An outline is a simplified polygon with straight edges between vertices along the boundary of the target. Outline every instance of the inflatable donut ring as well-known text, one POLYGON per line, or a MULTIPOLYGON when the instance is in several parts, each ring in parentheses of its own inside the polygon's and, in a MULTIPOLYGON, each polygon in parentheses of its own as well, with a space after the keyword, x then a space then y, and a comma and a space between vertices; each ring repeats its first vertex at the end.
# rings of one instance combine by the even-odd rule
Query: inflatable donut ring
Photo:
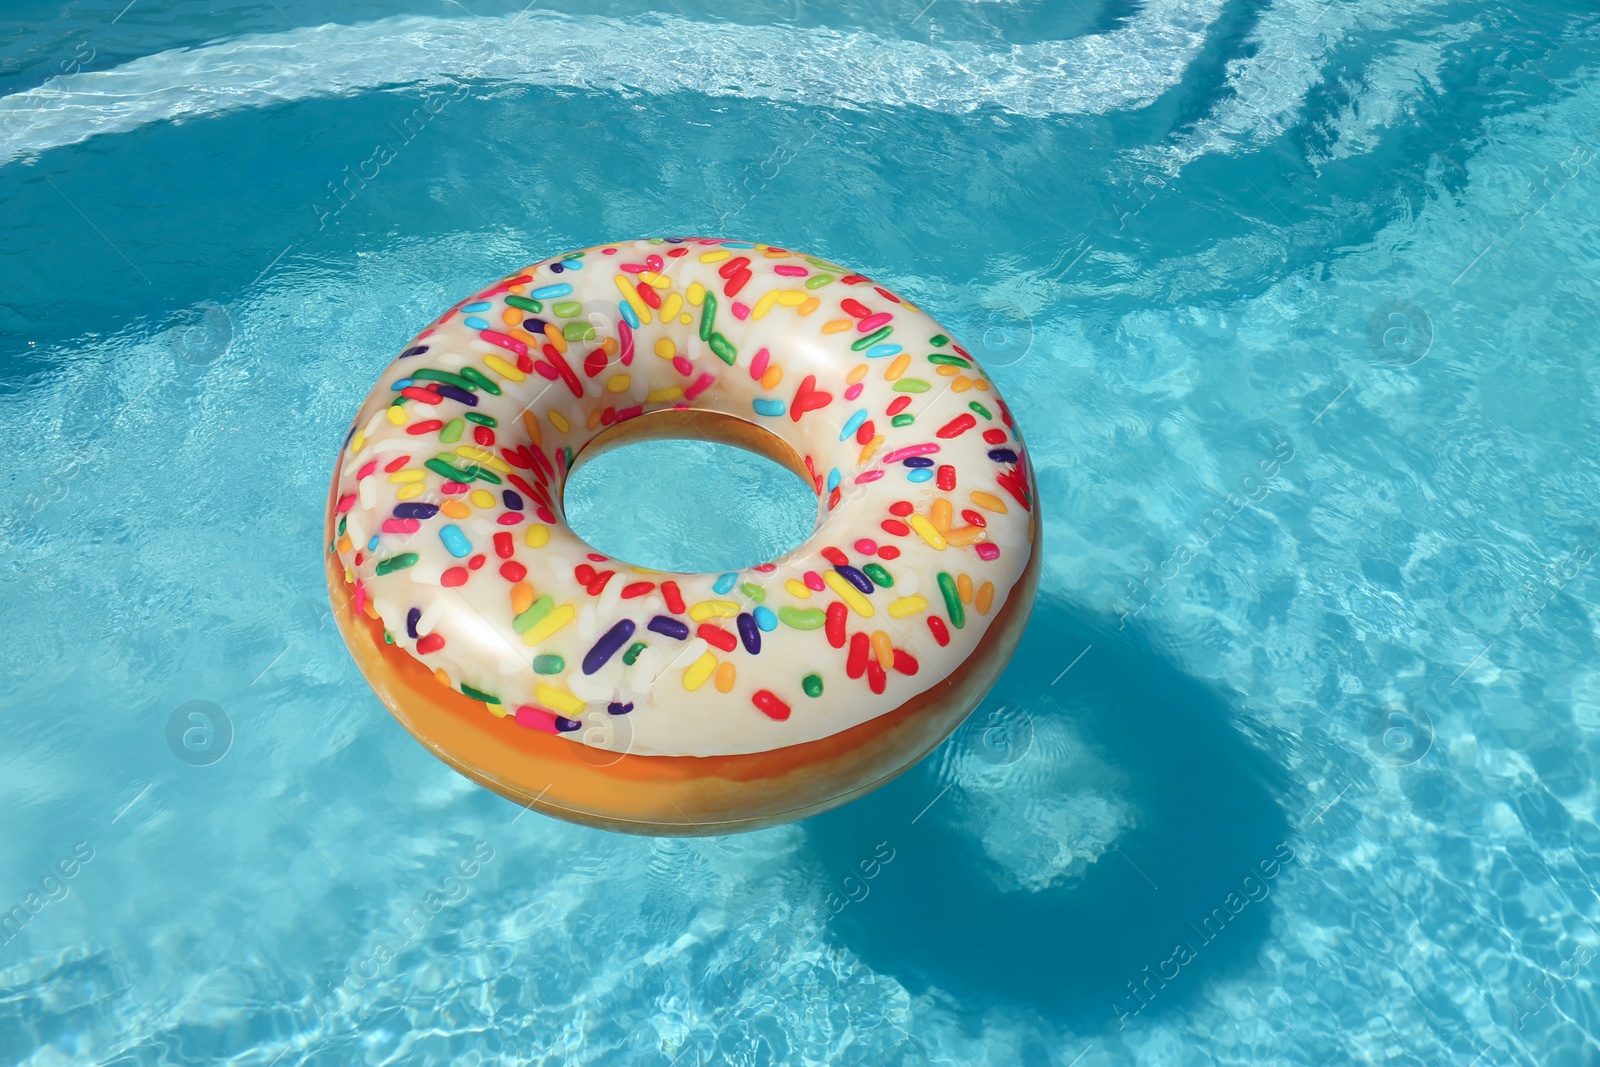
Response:
POLYGON ((1019 640, 1034 599, 1039 567, 1037 495, 1021 436, 1005 404, 976 361, 926 314, 874 281, 823 260, 765 245, 710 239, 654 239, 596 247, 540 262, 460 302, 418 335, 380 377, 344 440, 327 504, 327 578, 340 630, 365 677, 402 726, 455 770, 522 805, 587 825, 638 833, 707 834, 753 829, 820 812, 885 783, 946 739, 995 682, 1019 640), (606 557, 579 539, 563 521, 563 487, 577 466, 612 446, 662 437, 702 437, 755 451, 789 467, 815 488, 820 508, 812 537, 781 558, 733 573, 660 573, 606 557))

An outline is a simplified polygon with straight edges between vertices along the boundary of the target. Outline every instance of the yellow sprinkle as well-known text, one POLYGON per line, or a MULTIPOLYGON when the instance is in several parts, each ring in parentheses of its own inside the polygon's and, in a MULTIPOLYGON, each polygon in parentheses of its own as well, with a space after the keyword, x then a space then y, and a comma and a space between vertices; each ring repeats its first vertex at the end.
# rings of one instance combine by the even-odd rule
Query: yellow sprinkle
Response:
POLYGON ((483 357, 487 366, 501 376, 509 380, 519 382, 525 379, 526 375, 515 366, 496 355, 488 354, 483 357))
POLYGON ((511 467, 507 462, 484 449, 474 446, 458 446, 455 451, 459 455, 475 462, 487 465, 503 473, 510 473, 511 467))
POLYGON ((795 307, 805 303, 811 295, 801 290, 787 289, 778 292, 776 299, 779 306, 795 307))
POLYGON ((447 516, 453 518, 466 518, 470 516, 471 512, 467 505, 458 500, 448 500, 441 507, 442 512, 447 516))
POLYGON ((442 668, 438 668, 434 673, 435 680, 445 687, 450 688, 451 684, 448 673, 442 668))
POLYGON ((862 465, 866 464, 884 442, 885 438, 880 434, 875 436, 862 448, 858 458, 858 463, 862 465))
POLYGON ((564 434, 570 431, 570 424, 566 418, 557 410, 552 408, 547 410, 546 416, 552 424, 559 432, 564 434))
POLYGON ((669 360, 673 359, 677 353, 675 344, 670 338, 662 337, 655 342, 654 349, 655 354, 662 359, 669 360))
POLYGON ((469 498, 472 504, 480 508, 490 508, 495 506, 496 502, 494 497, 491 493, 484 489, 479 488, 474 490, 469 494, 469 498))
POLYGON ((685 313, 678 318, 681 325, 690 325, 694 322, 692 315, 685 313))
POLYGON ((701 254, 700 259, 701 263, 716 263, 730 258, 731 252, 725 249, 718 249, 701 254))
POLYGON ((946 547, 947 543, 941 534, 926 518, 919 514, 913 514, 906 520, 908 524, 929 546, 942 552, 946 547))
POLYGON ((854 320, 850 319, 836 319, 824 323, 821 328, 821 332, 825 334, 832 334, 846 331, 852 328, 854 324, 854 320))
POLYGON ((557 710, 571 714, 579 714, 584 710, 585 704, 568 691, 548 684, 538 684, 535 688, 535 697, 539 702, 557 710))
POLYGON ((506 717, 510 713, 510 709, 503 703, 499 704, 486 703, 485 706, 493 716, 501 718, 506 717))
POLYGON ((964 604, 971 604, 974 590, 972 580, 968 574, 963 573, 957 576, 957 590, 960 601, 964 604))
POLYGON ((808 599, 811 595, 812 591, 800 580, 791 578, 785 582, 785 589, 792 595, 799 599, 808 599))
POLYGON ((797 308, 797 313, 802 316, 807 316, 814 312, 821 306, 821 300, 813 295, 797 308))
POLYGON ((958 393, 963 392, 971 388, 972 384, 972 380, 964 375, 959 375, 951 382, 951 387, 952 391, 958 393))
POLYGON ((681 294, 674 292, 667 296, 661 309, 661 319, 664 325, 677 316, 683 305, 683 299, 681 294))
POLYGON ((702 305, 706 292, 702 284, 698 282, 692 282, 687 291, 687 301, 692 306, 698 307, 702 305))
POLYGON ((612 376, 607 380, 606 387, 609 392, 614 393, 620 393, 626 391, 629 387, 631 383, 631 377, 627 374, 617 374, 612 376))
POLYGON ((721 600, 707 600, 691 605, 688 613, 691 620, 697 623, 714 618, 731 618, 737 616, 741 610, 736 602, 721 600))
POLYGON ((685 669, 682 680, 683 687, 689 691, 697 690, 711 675, 717 664, 717 659, 711 652, 705 652, 695 662, 685 669))
POLYGON ((519 582, 511 588, 511 601, 512 609, 515 614, 520 614, 528 610, 536 598, 532 585, 526 582, 519 582))
POLYGON ((886 371, 884 376, 886 381, 894 381, 899 379, 909 367, 911 362, 911 357, 909 353, 902 353, 895 358, 886 371))
POLYGON ((640 272, 639 276, 640 280, 653 287, 659 289, 665 289, 670 288, 671 284, 670 280, 658 273, 649 270, 640 272))
POLYGON ((948 533, 951 526, 953 509, 948 499, 940 496, 931 504, 929 517, 933 527, 942 534, 948 533))
POLYGON ((568 350, 568 345, 561 330, 551 329, 544 336, 545 340, 560 353, 565 354, 568 350))
POLYGON ((551 636, 574 619, 577 613, 571 604, 564 604, 556 607, 536 624, 522 635, 522 640, 525 646, 534 647, 551 636))
POLYGON ((650 308, 642 302, 634 287, 622 273, 614 276, 615 285, 625 300, 635 312, 641 322, 647 324, 653 321, 650 308))
POLYGON ((511 307, 506 307, 502 312, 501 318, 503 323, 510 326, 520 326, 523 320, 523 314, 519 309, 511 307))
POLYGON ((535 523, 528 526, 525 533, 525 544, 529 547, 536 548, 543 547, 548 541, 550 532, 547 526, 539 523, 535 523))
POLYGON ((848 385, 853 385, 858 383, 865 377, 868 372, 869 368, 868 364, 863 363, 855 366, 849 373, 846 380, 848 385))
POLYGON ((412 483, 403 486, 397 491, 396 495, 397 501, 403 501, 413 499, 425 492, 426 486, 421 483, 412 483))
POLYGON ((718 666, 715 676, 715 686, 719 692, 728 693, 733 689, 736 678, 736 668, 732 662, 723 662, 718 666))
POLYGON ((386 417, 390 423, 398 426, 405 424, 407 420, 404 408, 399 406, 390 406, 386 412, 386 417))
POLYGON ((966 525, 948 532, 945 536, 948 544, 961 547, 987 540, 987 532, 985 528, 974 525, 966 525))
POLYGON ((973 503, 986 510, 1002 514, 1007 513, 1007 506, 1003 500, 986 492, 974 490, 970 494, 970 498, 973 503))
POLYGON ((940 364, 935 367, 935 373, 945 377, 953 376, 960 373, 959 368, 951 365, 940 364))
POLYGON ((424 480, 425 476, 424 472, 415 470, 408 469, 395 472, 388 476, 388 482, 398 484, 412 482, 420 482, 424 480))
POLYGON ((874 609, 864 595, 835 571, 831 569, 823 573, 823 580, 850 608, 863 617, 873 617, 874 609))
POLYGON ((536 415, 531 409, 527 409, 522 412, 522 421, 532 443, 535 448, 542 448, 542 436, 536 415))
POLYGON ((872 633, 870 637, 870 646, 880 666, 887 670, 891 668, 893 663, 893 649, 892 644, 887 634, 880 630, 872 633))
POLYGON ((600 425, 602 417, 602 412, 601 408, 597 407, 590 411, 587 421, 587 426, 591 431, 596 429, 600 425))
POLYGON ((358 432, 352 440, 350 450, 352 454, 359 453, 366 443, 366 438, 364 432, 358 432))
POLYGON ((781 366, 771 365, 768 368, 761 378, 761 385, 763 389, 770 390, 776 388, 781 381, 783 376, 783 371, 781 366))
POLYGON ((992 581, 985 581, 977 591, 975 606, 980 614, 987 614, 991 607, 995 589, 992 581))
POLYGON ((680 399, 683 394, 682 387, 672 386, 665 388, 651 389, 647 395, 647 401, 654 403, 671 402, 680 399))
POLYGON ((990 386, 987 380, 979 379, 974 384, 979 391, 989 391, 990 386))
POLYGON ((927 600, 921 596, 916 595, 897 599, 889 604, 887 610, 889 615, 894 618, 901 618, 922 612, 927 608, 927 600))
POLYGON ((751 320, 761 320, 777 302, 778 290, 770 290, 757 300, 752 309, 750 314, 751 320))

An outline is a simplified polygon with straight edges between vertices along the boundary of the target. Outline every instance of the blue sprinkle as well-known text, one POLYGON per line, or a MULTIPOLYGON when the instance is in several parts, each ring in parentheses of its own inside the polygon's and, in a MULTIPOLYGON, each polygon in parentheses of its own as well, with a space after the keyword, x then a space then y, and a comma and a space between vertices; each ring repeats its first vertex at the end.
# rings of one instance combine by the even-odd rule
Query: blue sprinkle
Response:
POLYGON ((726 594, 732 589, 737 580, 737 572, 726 572, 719 576, 713 584, 713 591, 719 594, 726 594))
POLYGON ((778 620, 774 612, 764 606, 757 606, 751 611, 757 624, 761 630, 769 632, 776 629, 778 620))
POLYGON ((375 533, 370 539, 367 546, 368 551, 372 551, 376 549, 379 541, 379 536, 375 533))
POLYGON ((391 389, 394 391, 399 391, 413 384, 413 378, 406 377, 398 380, 392 384, 391 389))
POLYGON ((930 467, 934 465, 934 461, 926 456, 913 456, 905 458, 901 461, 905 466, 911 468, 930 467))
POLYGON ((786 410, 786 403, 781 400, 766 398, 757 398, 752 401, 752 405, 756 413, 763 416, 774 417, 783 415, 786 410))
POLYGON ((448 551, 456 558, 464 558, 471 554, 472 549, 469 541, 459 528, 452 524, 440 528, 439 535, 441 540, 448 551))
POLYGON ((561 266, 566 270, 578 270, 582 269, 582 261, 573 259, 561 260, 561 266))
POLYGON ((890 343, 885 343, 871 346, 865 353, 868 358, 878 358, 896 355, 902 352, 902 346, 890 343))
POLYGON ((485 320, 476 316, 468 316, 464 321, 466 326, 476 330, 484 330, 490 328, 490 324, 485 320))
POLYGON ((535 290, 529 294, 532 299, 541 300, 553 299, 571 294, 573 290, 571 285, 563 283, 545 286, 535 290))
POLYGON ((491 301, 485 300, 479 300, 463 306, 460 310, 464 312, 478 312, 490 310, 493 307, 491 301))
POLYGON ((826 487, 829 492, 837 487, 841 480, 841 476, 838 468, 831 468, 827 478, 826 487))
POLYGON ((855 412, 846 423, 840 433, 839 438, 841 442, 847 440, 865 422, 868 412, 864 407, 855 412))
POLYGON ((922 467, 910 470, 908 474, 908 480, 915 483, 925 482, 933 478, 934 473, 931 467, 922 467))
POLYGON ((618 305, 621 315, 631 328, 638 329, 640 326, 640 320, 630 304, 625 301, 618 305))
POLYGON ((510 489, 505 489, 502 493, 503 498, 506 508, 512 511, 523 511, 525 506, 520 494, 510 489))
POLYGON ((1003 448, 999 448, 988 451, 988 458, 998 463, 1016 463, 1018 459, 1017 453, 1011 449, 1003 448))
POLYGON ((750 249, 754 247, 751 243, 723 241, 721 247, 735 249, 750 249))

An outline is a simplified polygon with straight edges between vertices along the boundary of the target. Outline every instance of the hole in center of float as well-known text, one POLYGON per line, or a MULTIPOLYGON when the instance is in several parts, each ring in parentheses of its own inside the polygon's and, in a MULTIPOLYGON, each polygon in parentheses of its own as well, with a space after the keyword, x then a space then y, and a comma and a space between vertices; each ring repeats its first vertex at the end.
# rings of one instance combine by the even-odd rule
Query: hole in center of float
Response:
POLYGON ((758 454, 729 445, 702 440, 655 440, 628 444, 600 454, 578 466, 565 486, 563 498, 567 521, 576 534, 602 554, 640 566, 673 571, 726 571, 749 567, 775 558, 803 543, 815 527, 819 501, 808 485, 791 470, 758 454))

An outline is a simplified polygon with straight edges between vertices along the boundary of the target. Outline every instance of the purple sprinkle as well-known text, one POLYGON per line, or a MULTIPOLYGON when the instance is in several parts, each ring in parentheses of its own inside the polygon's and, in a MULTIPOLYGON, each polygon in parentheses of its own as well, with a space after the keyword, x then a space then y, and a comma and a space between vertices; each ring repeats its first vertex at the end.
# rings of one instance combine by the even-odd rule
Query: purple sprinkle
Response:
POLYGON ((543 320, 539 318, 530 317, 523 320, 523 328, 531 333, 545 334, 548 324, 543 320))
POLYGON ((406 620, 406 631, 409 639, 416 640, 420 637, 416 628, 421 616, 421 609, 414 607, 409 610, 406 620))
POLYGON ((633 709, 635 705, 631 702, 624 703, 616 701, 611 701, 608 706, 608 713, 612 715, 620 715, 630 713, 633 709))
POLYGON ((557 714, 555 717, 555 725, 558 730, 562 732, 573 732, 581 728, 582 724, 580 721, 573 720, 557 714))
POLYGON ((657 615, 647 624, 647 628, 651 631, 680 641, 688 638, 690 631, 686 624, 676 619, 667 616, 657 615))
POLYGON ((439 510, 439 506, 431 503, 409 502, 404 502, 396 505, 394 509, 394 517, 402 519, 413 519, 422 520, 431 519, 439 510))
POLYGON ((402 352, 398 358, 407 358, 425 353, 429 350, 429 346, 425 345, 413 346, 402 352))
POLYGON ((905 458, 901 461, 904 465, 911 468, 930 467, 934 465, 934 461, 924 456, 911 456, 905 458))
POLYGON ((549 264, 549 269, 554 273, 562 273, 564 269, 560 262, 553 262, 549 264))
POLYGON ((510 489, 505 489, 502 494, 505 505, 509 510, 518 511, 523 511, 525 506, 521 495, 510 489))
POLYGON ((1001 448, 989 450, 988 455, 990 459, 998 463, 1016 463, 1018 459, 1017 453, 1011 449, 1001 448))
POLYGON ((622 619, 601 636, 585 656, 582 665, 583 674, 590 675, 596 673, 627 641, 635 631, 635 623, 629 619, 622 619))
POLYGON ((753 655, 759 654, 761 646, 760 630, 752 614, 745 612, 738 615, 736 621, 736 626, 746 651, 753 655))
POLYGON ((456 386, 442 383, 437 386, 436 392, 441 396, 452 399, 471 407, 476 407, 478 403, 476 396, 456 386))
POLYGON ((875 589, 874 583, 862 571, 847 565, 836 565, 835 570, 848 582, 862 593, 871 594, 875 589))

